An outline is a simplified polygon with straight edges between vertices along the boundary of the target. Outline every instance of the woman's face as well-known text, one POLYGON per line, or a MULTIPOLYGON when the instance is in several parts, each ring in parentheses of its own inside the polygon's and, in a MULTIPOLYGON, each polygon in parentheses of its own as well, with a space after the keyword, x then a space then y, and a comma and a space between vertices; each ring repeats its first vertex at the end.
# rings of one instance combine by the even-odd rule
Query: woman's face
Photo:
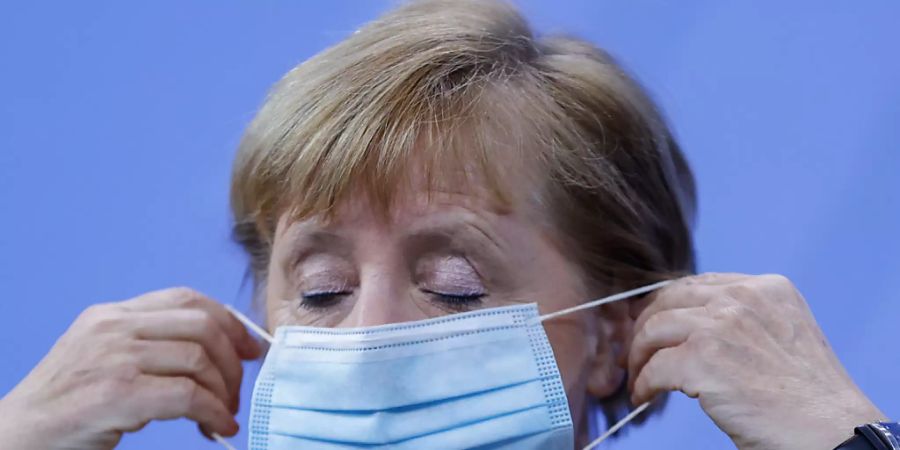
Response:
MULTIPOLYGON (((307 325, 323 327, 360 327, 418 320, 475 309, 536 302, 542 314, 583 303, 590 296, 579 270, 561 250, 534 211, 498 211, 486 197, 451 191, 433 192, 412 189, 392 205, 390 218, 378 214, 363 200, 342 204, 329 222, 315 218, 292 223, 282 219, 277 226, 267 281, 266 311, 269 329, 285 325, 307 325)), ((597 396, 608 395, 618 385, 619 376, 600 315, 595 311, 564 316, 544 323, 561 371, 575 422, 582 432, 587 393, 597 396)))

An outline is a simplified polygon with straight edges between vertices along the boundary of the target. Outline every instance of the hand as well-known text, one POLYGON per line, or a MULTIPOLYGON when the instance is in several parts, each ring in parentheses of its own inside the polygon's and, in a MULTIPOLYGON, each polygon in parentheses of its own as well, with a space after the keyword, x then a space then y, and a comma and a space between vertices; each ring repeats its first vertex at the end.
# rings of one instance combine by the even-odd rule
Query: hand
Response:
POLYGON ((96 305, 84 311, 31 373, 0 402, 0 448, 33 449, 113 449, 125 433, 139 430, 152 420, 186 417, 197 422, 205 435, 215 431, 224 436, 235 435, 239 427, 233 417, 238 409, 242 371, 241 360, 259 357, 261 350, 238 321, 219 304, 190 289, 176 288, 150 293, 124 302, 96 305))
POLYGON ((736 274, 706 274, 679 280, 634 304, 631 315, 636 318, 627 364, 632 402, 637 405, 650 400, 663 391, 679 391, 699 400, 701 407, 741 450, 810 449, 832 449, 851 435, 856 425, 885 418, 852 381, 832 351, 803 298, 788 279, 778 275, 751 276, 736 274))

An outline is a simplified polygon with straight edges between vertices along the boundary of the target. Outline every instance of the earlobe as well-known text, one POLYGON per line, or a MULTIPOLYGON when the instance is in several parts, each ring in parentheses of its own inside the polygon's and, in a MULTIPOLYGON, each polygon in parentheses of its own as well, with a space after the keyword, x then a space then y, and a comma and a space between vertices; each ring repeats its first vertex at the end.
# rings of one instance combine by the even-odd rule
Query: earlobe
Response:
POLYGON ((603 399, 609 397, 615 393, 624 381, 625 375, 625 370, 619 367, 611 357, 607 357, 606 361, 602 361, 598 358, 592 368, 587 381, 587 389, 589 394, 596 399, 603 399))
POLYGON ((627 305, 623 304, 611 304, 603 306, 597 315, 600 327, 600 331, 587 380, 587 389, 589 394, 596 399, 603 399, 615 394, 625 379, 625 370, 619 363, 627 349, 627 341, 633 321, 630 317, 627 305))

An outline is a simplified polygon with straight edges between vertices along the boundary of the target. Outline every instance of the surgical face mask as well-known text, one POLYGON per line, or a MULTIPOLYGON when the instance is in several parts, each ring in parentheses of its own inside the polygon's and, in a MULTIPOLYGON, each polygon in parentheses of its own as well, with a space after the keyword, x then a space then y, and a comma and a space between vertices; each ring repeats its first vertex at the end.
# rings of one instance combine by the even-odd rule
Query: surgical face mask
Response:
MULTIPOLYGON (((542 322, 574 312, 635 296, 660 288, 669 282, 662 282, 541 316, 535 303, 478 310, 426 320, 361 328, 321 328, 302 326, 281 326, 272 337, 235 310, 234 315, 272 344, 256 382, 251 403, 249 450, 330 450, 364 448, 419 449, 514 449, 571 450, 574 446, 574 431, 562 380, 542 322)), ((646 408, 645 403, 585 448, 593 448, 646 408)), ((213 437, 228 448, 233 448, 217 434, 213 437)))

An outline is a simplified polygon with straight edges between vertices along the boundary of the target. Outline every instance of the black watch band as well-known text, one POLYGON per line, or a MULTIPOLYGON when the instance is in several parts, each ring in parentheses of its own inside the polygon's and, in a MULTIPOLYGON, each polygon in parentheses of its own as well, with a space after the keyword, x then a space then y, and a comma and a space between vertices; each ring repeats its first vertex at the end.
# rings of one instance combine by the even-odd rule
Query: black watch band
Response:
POLYGON ((849 439, 834 449, 836 450, 900 450, 900 424, 896 423, 882 422, 868 424, 856 427, 854 435, 849 439))

